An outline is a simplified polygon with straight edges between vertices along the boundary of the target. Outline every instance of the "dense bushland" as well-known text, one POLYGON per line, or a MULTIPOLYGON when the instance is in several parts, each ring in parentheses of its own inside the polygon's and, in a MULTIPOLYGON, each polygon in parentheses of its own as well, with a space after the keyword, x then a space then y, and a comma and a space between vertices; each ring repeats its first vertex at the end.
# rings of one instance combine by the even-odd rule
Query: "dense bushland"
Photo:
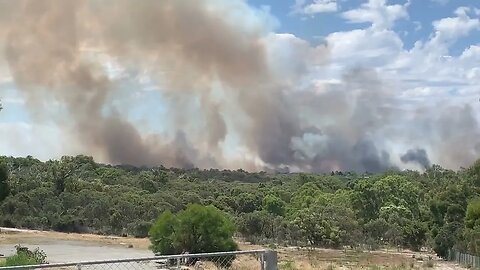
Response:
POLYGON ((291 174, 249 173, 245 171, 153 168, 140 168, 129 166, 113 166, 96 163, 91 157, 77 156, 42 162, 31 157, 23 158, 1 157, 0 163, 4 164, 0 172, 0 225, 4 226, 70 232, 84 232, 145 237, 156 219, 167 210, 174 214, 186 209, 188 204, 212 205, 226 213, 235 223, 236 235, 255 242, 339 248, 345 246, 372 248, 388 245, 399 246, 416 250, 422 247, 432 247, 439 255, 446 256, 448 249, 453 248, 480 255, 480 161, 468 168, 457 171, 447 170, 435 165, 423 173, 412 171, 390 171, 380 174, 344 172, 334 172, 327 174, 291 174))

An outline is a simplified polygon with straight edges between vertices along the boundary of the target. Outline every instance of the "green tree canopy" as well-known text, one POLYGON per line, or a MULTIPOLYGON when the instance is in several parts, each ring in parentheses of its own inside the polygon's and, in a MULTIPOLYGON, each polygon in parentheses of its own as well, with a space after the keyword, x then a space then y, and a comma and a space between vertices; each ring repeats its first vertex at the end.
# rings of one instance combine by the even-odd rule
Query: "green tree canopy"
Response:
POLYGON ((253 212, 261 207, 261 201, 258 197, 251 193, 244 192, 236 196, 236 208, 237 212, 242 213, 248 213, 253 212))
POLYGON ((354 188, 353 203, 359 214, 365 221, 369 221, 379 218, 382 207, 388 206, 392 205, 396 207, 406 207, 411 212, 413 216, 418 216, 419 212, 419 204, 418 199, 420 190, 418 184, 404 176, 398 175, 389 175, 382 178, 374 177, 361 180, 357 182, 354 188))
POLYGON ((480 204, 476 198, 480 196, 480 160, 466 169, 455 171, 433 165, 424 172, 406 171, 391 171, 379 174, 359 174, 344 172, 335 172, 330 175, 318 173, 252 173, 241 170, 210 170, 101 164, 86 156, 63 157, 59 160, 41 161, 32 157, 0 157, 0 164, 5 164, 0 171, 0 222, 0 226, 71 232, 86 232, 143 237, 150 232, 153 251, 160 253, 198 252, 204 250, 224 250, 232 248, 233 224, 223 211, 234 219, 240 236, 253 243, 301 246, 310 245, 321 247, 342 247, 346 245, 366 245, 372 248, 393 245, 413 249, 425 247, 434 248, 440 256, 447 256, 449 248, 480 255, 480 204), (214 207, 187 206, 191 203, 218 207, 214 207))
POLYGON ((470 229, 472 229, 476 226, 480 226, 480 198, 476 198, 468 204, 466 213, 465 222, 465 226, 470 229))
POLYGON ((263 203, 263 207, 266 211, 275 215, 282 216, 285 214, 285 202, 281 199, 278 197, 274 195, 268 195, 264 198, 263 203))
POLYGON ((298 227, 311 245, 316 246, 323 246, 336 248, 345 245, 352 245, 358 240, 358 236, 360 233, 357 221, 355 219, 353 211, 347 207, 329 204, 325 205, 319 204, 314 204, 308 208, 301 210, 299 210, 295 216, 294 222, 298 227))
POLYGON ((8 170, 6 165, 4 164, 0 164, 0 202, 2 201, 8 196, 9 192, 9 186, 7 181, 8 179, 8 170))
POLYGON ((237 246, 233 239, 233 235, 235 231, 234 225, 227 215, 213 206, 204 206, 193 204, 176 214, 167 211, 160 215, 160 216, 152 227, 149 233, 149 237, 152 244, 151 248, 154 252, 162 254, 172 254, 185 252, 194 253, 226 251, 236 250, 237 246))
POLYGON ((467 208, 465 220, 465 228, 464 237, 467 242, 467 247, 470 252, 475 255, 480 255, 480 198, 476 198, 469 203, 467 208))

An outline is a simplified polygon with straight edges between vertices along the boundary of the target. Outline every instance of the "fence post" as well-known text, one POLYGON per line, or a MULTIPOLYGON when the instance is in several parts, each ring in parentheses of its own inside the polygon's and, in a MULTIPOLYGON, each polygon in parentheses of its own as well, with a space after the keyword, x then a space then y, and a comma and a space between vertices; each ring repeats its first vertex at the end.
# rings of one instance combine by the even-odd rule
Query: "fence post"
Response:
POLYGON ((265 262, 266 252, 265 252, 261 254, 260 259, 260 270, 265 270, 265 262))
POLYGON ((276 251, 275 251, 270 250, 266 251, 263 257, 265 258, 265 270, 278 270, 278 256, 276 251))

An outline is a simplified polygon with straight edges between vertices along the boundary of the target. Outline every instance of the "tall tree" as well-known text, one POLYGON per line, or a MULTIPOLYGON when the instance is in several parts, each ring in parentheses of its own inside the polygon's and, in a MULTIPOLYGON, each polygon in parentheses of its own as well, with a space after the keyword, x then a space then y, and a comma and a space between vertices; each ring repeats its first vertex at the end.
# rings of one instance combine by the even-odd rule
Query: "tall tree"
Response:
POLYGON ((151 249, 162 254, 171 254, 185 252, 195 253, 225 251, 229 251, 237 249, 236 243, 232 239, 235 229, 233 223, 224 213, 213 206, 204 206, 192 204, 182 211, 175 215, 167 211, 161 215, 151 229, 149 235, 152 244, 151 249))
POLYGON ((6 165, 4 164, 0 164, 0 202, 4 200, 9 194, 9 186, 7 181, 8 179, 8 170, 6 165))

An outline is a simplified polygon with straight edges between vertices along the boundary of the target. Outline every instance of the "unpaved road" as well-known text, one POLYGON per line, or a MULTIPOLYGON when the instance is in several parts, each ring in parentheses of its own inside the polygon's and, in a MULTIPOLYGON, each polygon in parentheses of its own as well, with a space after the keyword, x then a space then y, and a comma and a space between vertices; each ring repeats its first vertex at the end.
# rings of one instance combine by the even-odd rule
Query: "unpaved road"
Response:
MULTIPOLYGON (((136 249, 118 246, 113 246, 98 244, 91 242, 63 240, 39 240, 35 241, 29 241, 29 243, 19 243, 31 249, 39 248, 44 251, 48 257, 48 261, 53 263, 58 262, 72 262, 97 260, 118 259, 128 258, 149 257, 153 256, 153 253, 147 250, 136 249)), ((11 244, 0 244, 0 253, 8 256, 15 253, 15 247, 11 244)))
POLYGON ((95 235, 73 234, 69 234, 28 230, 24 230, 4 228, 0 228, 0 254, 7 256, 11 255, 15 253, 15 245, 20 244, 32 249, 38 248, 46 252, 48 261, 53 263, 60 262, 72 262, 98 260, 149 257, 155 255, 147 249, 149 240, 141 239, 100 236, 95 235), (127 248, 130 244, 133 248, 127 248))

